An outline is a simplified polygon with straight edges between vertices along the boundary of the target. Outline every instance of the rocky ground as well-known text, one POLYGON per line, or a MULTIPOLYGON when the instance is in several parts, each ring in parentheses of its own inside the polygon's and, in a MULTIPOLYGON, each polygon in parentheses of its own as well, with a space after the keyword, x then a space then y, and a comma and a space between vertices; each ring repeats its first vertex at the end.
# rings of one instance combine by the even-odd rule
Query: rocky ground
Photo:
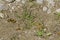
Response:
POLYGON ((60 40, 60 0, 0 0, 0 40, 60 40))

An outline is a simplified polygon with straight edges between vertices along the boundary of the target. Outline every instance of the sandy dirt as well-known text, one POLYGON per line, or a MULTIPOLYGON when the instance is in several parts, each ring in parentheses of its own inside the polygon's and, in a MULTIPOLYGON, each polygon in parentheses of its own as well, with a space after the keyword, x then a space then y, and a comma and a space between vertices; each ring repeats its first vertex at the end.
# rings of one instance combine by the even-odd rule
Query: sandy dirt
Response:
POLYGON ((60 40, 60 0, 0 0, 0 40, 60 40))

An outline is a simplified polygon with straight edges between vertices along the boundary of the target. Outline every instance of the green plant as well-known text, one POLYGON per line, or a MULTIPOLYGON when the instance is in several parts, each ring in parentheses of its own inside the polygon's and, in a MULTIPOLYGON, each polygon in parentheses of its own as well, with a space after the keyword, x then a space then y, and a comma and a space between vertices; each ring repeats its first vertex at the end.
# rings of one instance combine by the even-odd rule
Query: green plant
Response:
POLYGON ((30 14, 32 13, 28 10, 27 9, 26 7, 25 10, 23 12, 23 18, 29 20, 31 20, 32 21, 34 17, 34 16, 30 14))
POLYGON ((33 15, 32 15, 30 10, 28 9, 26 8, 28 7, 24 7, 24 9, 23 13, 22 18, 26 26, 25 28, 30 29, 31 28, 33 24, 32 25, 34 17, 33 15))
POLYGON ((44 30, 39 30, 41 31, 37 31, 37 36, 43 36, 44 32, 44 30))
POLYGON ((60 16, 60 12, 56 14, 58 15, 59 16, 60 16))

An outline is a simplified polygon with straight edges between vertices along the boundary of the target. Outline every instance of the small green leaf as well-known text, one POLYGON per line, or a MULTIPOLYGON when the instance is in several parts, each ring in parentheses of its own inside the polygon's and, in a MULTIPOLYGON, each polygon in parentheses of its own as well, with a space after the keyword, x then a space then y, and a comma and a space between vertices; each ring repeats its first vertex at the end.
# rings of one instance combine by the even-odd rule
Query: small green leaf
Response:
POLYGON ((43 36, 44 32, 43 29, 42 31, 38 31, 37 34, 39 36, 43 36))

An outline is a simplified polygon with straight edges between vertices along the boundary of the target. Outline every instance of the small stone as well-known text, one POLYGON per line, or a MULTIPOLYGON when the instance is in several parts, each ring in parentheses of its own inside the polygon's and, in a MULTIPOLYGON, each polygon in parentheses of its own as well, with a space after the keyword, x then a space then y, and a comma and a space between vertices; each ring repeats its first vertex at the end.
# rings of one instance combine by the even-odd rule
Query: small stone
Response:
POLYGON ((16 0, 16 2, 20 2, 22 0, 16 0))
POLYGON ((11 3, 9 3, 8 6, 11 6, 11 3))
POLYGON ((48 30, 46 29, 45 27, 44 31, 48 30))
POLYGON ((44 6, 43 9, 43 11, 47 11, 47 7, 44 6))
POLYGON ((37 0, 35 1, 39 4, 43 4, 43 0, 37 0))
POLYGON ((24 0, 20 1, 24 4, 25 4, 26 0, 24 0))
POLYGON ((14 7, 13 5, 12 10, 14 10, 15 6, 14 7))
POLYGON ((55 12, 60 12, 60 8, 55 10, 57 11, 55 12))
POLYGON ((4 14, 2 13, 0 13, 0 18, 4 18, 4 14))
POLYGON ((52 33, 50 32, 45 35, 49 36, 53 34, 52 33))

